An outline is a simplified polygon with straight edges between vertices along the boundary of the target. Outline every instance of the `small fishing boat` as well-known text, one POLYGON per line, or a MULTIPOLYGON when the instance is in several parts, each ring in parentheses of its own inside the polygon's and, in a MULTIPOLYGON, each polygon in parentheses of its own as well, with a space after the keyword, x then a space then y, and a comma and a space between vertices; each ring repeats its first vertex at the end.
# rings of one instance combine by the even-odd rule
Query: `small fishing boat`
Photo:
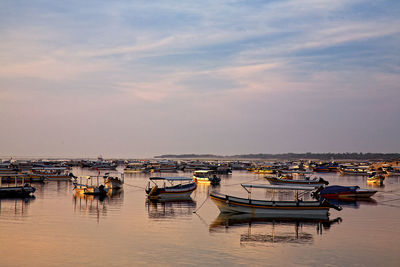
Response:
POLYGON ((322 185, 327 185, 330 183, 329 182, 320 177, 318 178, 316 177, 312 179, 309 178, 311 177, 305 177, 305 179, 287 179, 279 177, 269 176, 265 176, 264 178, 269 181, 270 185, 295 185, 299 186, 304 185, 308 186, 313 185, 319 186, 322 185))
POLYGON ((35 192, 36 189, 28 184, 26 184, 22 186, 4 187, 0 187, 0 197, 28 197, 35 192))
POLYGON ((253 172, 257 174, 274 174, 278 172, 274 169, 270 168, 257 168, 259 169, 255 169, 253 172))
POLYGON ((380 186, 383 185, 383 182, 385 178, 384 176, 380 174, 373 173, 368 177, 367 178, 367 183, 371 184, 375 184, 380 186))
POLYGON ((106 173, 103 178, 104 178, 104 182, 105 186, 111 189, 120 189, 123 187, 124 181, 124 177, 122 173, 121 175, 121 179, 118 177, 112 177, 107 173, 106 173))
POLYGON ((149 180, 150 180, 146 189, 144 190, 150 199, 185 199, 189 198, 192 192, 197 188, 197 184, 193 180, 192 178, 184 177, 150 177, 149 180), (150 182, 154 185, 152 187, 150 182), (162 185, 159 184, 162 183, 162 185))
POLYGON ((385 171, 388 176, 400 176, 400 167, 396 166, 389 166, 391 167, 387 167, 386 166, 385 171))
POLYGON ((73 173, 68 172, 66 168, 64 167, 42 167, 44 168, 38 167, 36 167, 31 169, 31 175, 36 175, 44 177, 45 182, 46 181, 70 181, 74 177, 73 173))
POLYGON ((313 171, 316 172, 337 172, 339 170, 339 166, 338 163, 332 162, 328 162, 330 163, 325 163, 319 164, 312 168, 313 171))
POLYGON ((76 193, 90 195, 106 195, 109 190, 109 188, 102 184, 99 184, 99 178, 97 175, 97 185, 93 185, 93 176, 86 176, 82 177, 81 175, 80 179, 80 183, 74 182, 74 189, 76 193), (86 178, 86 184, 82 184, 82 178, 86 178), (89 186, 89 182, 90 180, 91 184, 89 186))
POLYGON ((365 198, 368 198, 375 194, 378 191, 374 190, 366 189, 362 189, 358 186, 344 186, 335 185, 331 186, 328 186, 324 188, 317 190, 314 194, 324 198, 343 199, 365 198))
POLYGON ((355 167, 341 167, 339 170, 340 174, 343 175, 352 175, 367 176, 369 171, 369 167, 367 166, 359 166, 355 167))
POLYGON ((323 217, 327 216, 329 209, 334 208, 340 210, 341 208, 329 204, 326 200, 320 201, 304 201, 299 198, 299 191, 304 192, 309 192, 315 190, 315 186, 293 186, 283 185, 241 184, 242 187, 248 192, 249 196, 248 198, 244 198, 220 194, 221 193, 210 193, 210 197, 214 202, 222 213, 241 213, 264 214, 271 214, 281 217, 290 217, 294 216, 299 217, 323 217), (273 192, 271 200, 259 200, 251 198, 251 193, 248 189, 256 188, 269 189, 274 191, 277 190, 294 190, 296 194, 295 200, 291 201, 273 200, 274 194, 273 192))
POLYGON ((215 173, 211 170, 197 170, 193 172, 193 180, 198 183, 205 183, 215 185, 220 183, 221 179, 215 175, 215 173))

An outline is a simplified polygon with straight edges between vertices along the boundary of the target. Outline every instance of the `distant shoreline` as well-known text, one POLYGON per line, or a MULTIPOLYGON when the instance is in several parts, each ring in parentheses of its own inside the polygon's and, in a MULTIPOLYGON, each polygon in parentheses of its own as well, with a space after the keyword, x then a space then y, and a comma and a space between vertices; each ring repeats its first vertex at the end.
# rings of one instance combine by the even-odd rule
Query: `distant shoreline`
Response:
POLYGON ((214 159, 231 160, 235 159, 246 160, 360 160, 393 161, 400 160, 400 153, 294 153, 272 154, 250 154, 234 155, 226 156, 207 154, 168 154, 156 156, 153 158, 162 159, 214 159))
MULTIPOLYGON (((168 154, 146 157, 103 157, 108 160, 150 160, 154 159, 187 160, 221 160, 228 161, 237 160, 252 161, 256 160, 283 161, 297 161, 301 160, 308 161, 356 161, 400 161, 400 153, 358 153, 354 152, 336 153, 312 153, 309 152, 305 153, 292 153, 270 154, 261 153, 255 154, 224 155, 204 154, 168 154)), ((98 159, 98 157, 90 156, 85 156, 81 157, 77 156, 29 156, 5 156, 0 156, 0 161, 13 159, 14 160, 68 160, 93 160, 98 159)))

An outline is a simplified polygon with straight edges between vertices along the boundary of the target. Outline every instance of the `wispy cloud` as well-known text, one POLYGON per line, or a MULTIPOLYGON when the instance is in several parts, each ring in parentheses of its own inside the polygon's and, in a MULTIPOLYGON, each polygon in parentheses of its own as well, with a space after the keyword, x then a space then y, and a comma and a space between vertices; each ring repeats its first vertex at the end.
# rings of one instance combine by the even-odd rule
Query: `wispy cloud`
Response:
MULTIPOLYGON (((0 109, 4 113, 33 108, 43 115, 51 108, 60 107, 59 115, 66 114, 64 119, 74 122, 77 116, 66 111, 68 106, 61 103, 66 100, 77 103, 87 113, 99 115, 112 121, 116 118, 128 116, 135 117, 135 124, 152 129, 152 125, 141 121, 135 114, 144 113, 156 124, 160 122, 160 114, 173 114, 163 117, 163 125, 171 124, 182 130, 181 140, 204 139, 199 146, 206 148, 208 142, 215 144, 226 142, 238 143, 237 154, 247 147, 257 148, 264 142, 266 133, 280 142, 265 145, 266 150, 274 144, 276 150, 290 151, 290 142, 283 140, 278 131, 286 130, 281 121, 289 120, 294 126, 302 127, 302 116, 316 118, 323 115, 335 120, 335 107, 359 115, 366 110, 362 105, 379 106, 383 94, 391 96, 385 109, 377 109, 383 117, 385 112, 397 110, 394 99, 400 95, 398 91, 400 23, 398 16, 400 5, 394 1, 374 2, 363 0, 250 1, 122 1, 73 2, 42 1, 40 3, 7 1, 0 2, 0 57, 2 61, 0 68, 0 109), (250 132, 250 140, 237 140, 240 136, 229 133, 244 133, 243 128, 258 120, 278 125, 275 134, 264 127, 250 132), (220 130, 214 140, 212 131, 205 130, 200 137, 196 131, 196 122, 209 122, 218 127, 218 116, 223 116, 228 130, 220 130), (174 124, 173 116, 182 116, 187 125, 174 124), (33 100, 39 98, 47 103, 42 109, 33 100), (285 112, 280 109, 279 102, 285 102, 285 112), (241 118, 244 124, 237 123, 236 118, 241 118), (105 107, 108 102, 113 108, 105 107)), ((343 114, 341 122, 351 128, 351 122, 343 114)), ((16 136, 17 128, 10 122, 3 122, 12 126, 10 133, 16 136)), ((121 140, 130 140, 130 135, 120 132, 121 140)), ((395 117, 390 117, 388 123, 395 125, 395 117)), ((314 132, 310 134, 316 140, 320 137, 314 132)), ((142 139, 147 133, 138 131, 142 139)))

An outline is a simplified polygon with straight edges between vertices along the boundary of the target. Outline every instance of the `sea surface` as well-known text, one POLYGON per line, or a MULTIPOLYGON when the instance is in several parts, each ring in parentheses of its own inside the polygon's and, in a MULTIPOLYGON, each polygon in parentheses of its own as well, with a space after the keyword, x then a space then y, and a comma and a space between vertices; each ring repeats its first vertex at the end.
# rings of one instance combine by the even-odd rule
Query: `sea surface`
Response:
MULTIPOLYGON (((262 176, 245 171, 233 171, 232 175, 221 175, 221 186, 200 185, 193 193, 191 201, 147 202, 144 190, 149 178, 149 174, 126 174, 124 190, 104 198, 75 196, 72 182, 50 182, 33 184, 36 188, 35 197, 30 199, 0 199, 0 239, 2 244, 0 252, 0 266, 226 266, 400 266, 400 176, 388 177, 370 201, 340 203, 343 208, 340 212, 331 208, 329 219, 324 221, 256 219, 237 215, 232 216, 222 215, 208 196, 210 190, 246 197, 247 193, 239 183, 267 183, 262 176)), ((337 173, 315 174, 329 181, 331 185, 358 185, 362 188, 368 188, 366 177, 354 176, 341 176, 337 173)), ((94 175, 98 172, 75 168, 74 175, 94 175)), ((260 192, 253 192, 258 199, 268 194, 263 188, 260 192)), ((191 176, 190 172, 161 175, 165 176, 191 176)))

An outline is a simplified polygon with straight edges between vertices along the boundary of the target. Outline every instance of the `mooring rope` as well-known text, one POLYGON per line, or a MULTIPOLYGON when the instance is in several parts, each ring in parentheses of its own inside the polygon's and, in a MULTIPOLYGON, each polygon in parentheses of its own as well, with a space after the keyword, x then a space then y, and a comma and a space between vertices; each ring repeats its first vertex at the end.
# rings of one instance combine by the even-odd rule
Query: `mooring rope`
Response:
POLYGON ((200 209, 208 199, 209 197, 209 195, 207 195, 206 199, 204 201, 200 206, 201 207, 197 208, 194 212, 193 210, 193 213, 197 213, 198 209, 199 211, 200 209))
POLYGON ((252 180, 246 181, 234 184, 232 184, 224 185, 224 187, 232 186, 244 184, 242 183, 248 183, 253 182, 258 180, 260 179, 254 179, 252 180))
POLYGON ((144 190, 147 188, 143 187, 132 185, 125 183, 123 184, 131 187, 139 188, 144 190))

